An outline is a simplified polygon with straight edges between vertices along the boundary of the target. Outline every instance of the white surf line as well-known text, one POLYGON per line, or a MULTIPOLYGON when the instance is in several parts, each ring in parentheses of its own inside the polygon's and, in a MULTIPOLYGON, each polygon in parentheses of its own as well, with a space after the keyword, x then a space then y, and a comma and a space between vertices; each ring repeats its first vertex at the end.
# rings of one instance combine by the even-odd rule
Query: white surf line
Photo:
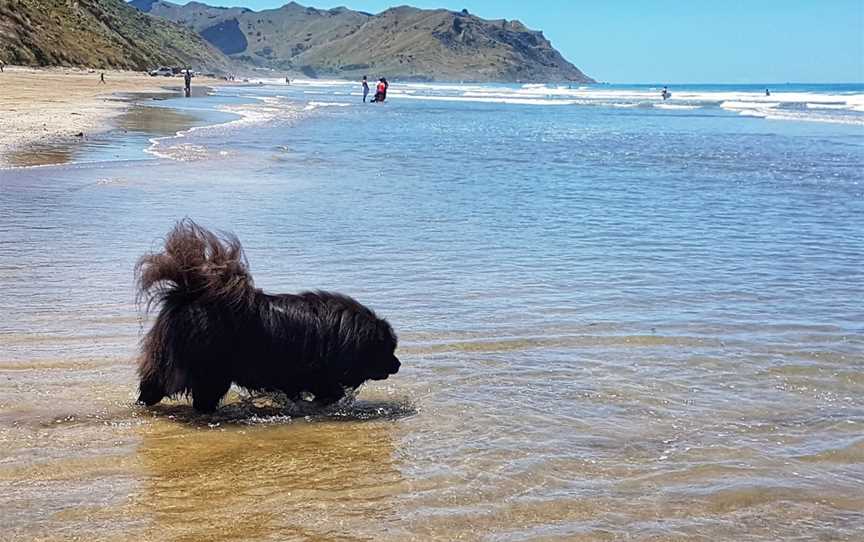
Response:
MULTIPOLYGON (((191 128, 186 130, 182 130, 173 135, 154 138, 149 139, 150 145, 144 152, 163 159, 177 159, 169 153, 160 151, 159 148, 164 142, 186 138, 192 133, 219 128, 227 128, 241 126, 247 124, 257 124, 270 121, 277 117, 286 113, 296 113, 299 109, 279 108, 275 107, 275 104, 287 103, 282 96, 244 96, 264 103, 261 105, 252 104, 234 105, 227 105, 218 107, 212 110, 237 115, 236 119, 191 128)), ((190 151, 205 150, 202 148, 189 148, 190 151)))
POLYGON ((426 96, 407 94, 389 94, 388 99, 407 99, 425 101, 471 102, 480 103, 494 103, 524 105, 574 105, 580 103, 574 100, 533 99, 529 98, 492 98, 457 96, 426 96))

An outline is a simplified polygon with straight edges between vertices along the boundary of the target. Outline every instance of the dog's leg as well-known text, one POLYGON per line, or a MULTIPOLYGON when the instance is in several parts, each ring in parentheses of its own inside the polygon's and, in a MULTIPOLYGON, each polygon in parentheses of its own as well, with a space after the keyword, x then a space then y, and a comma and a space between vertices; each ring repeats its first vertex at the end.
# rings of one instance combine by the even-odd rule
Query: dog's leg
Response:
POLYGON ((166 395, 164 390, 160 383, 155 380, 150 379, 140 381, 138 402, 148 406, 152 406, 160 402, 166 395))
POLYGON ((345 394, 344 388, 338 382, 326 382, 312 387, 311 391, 315 396, 315 401, 324 406, 328 406, 341 400, 345 394))
POLYGON ((221 399, 228 391, 231 384, 231 380, 210 377, 196 380, 192 385, 193 406, 196 411, 203 412, 212 412, 216 410, 221 399))

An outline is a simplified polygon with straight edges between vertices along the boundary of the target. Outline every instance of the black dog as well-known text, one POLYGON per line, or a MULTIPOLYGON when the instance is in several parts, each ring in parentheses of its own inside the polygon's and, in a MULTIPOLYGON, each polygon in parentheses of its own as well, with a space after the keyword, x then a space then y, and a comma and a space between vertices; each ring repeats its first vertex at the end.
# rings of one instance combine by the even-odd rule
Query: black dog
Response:
POLYGON ((143 340, 139 366, 140 388, 139 402, 152 406, 167 396, 191 393, 196 411, 214 411, 232 383, 250 390, 283 392, 293 401, 310 392, 319 405, 333 404, 368 380, 383 380, 398 372, 400 363, 394 354, 398 341, 390 325, 351 297, 327 292, 306 292, 295 295, 269 295, 254 287, 239 240, 231 235, 218 236, 187 219, 177 224, 166 239, 163 252, 144 255, 135 266, 140 298, 148 310, 154 305, 161 307, 158 317, 143 340))

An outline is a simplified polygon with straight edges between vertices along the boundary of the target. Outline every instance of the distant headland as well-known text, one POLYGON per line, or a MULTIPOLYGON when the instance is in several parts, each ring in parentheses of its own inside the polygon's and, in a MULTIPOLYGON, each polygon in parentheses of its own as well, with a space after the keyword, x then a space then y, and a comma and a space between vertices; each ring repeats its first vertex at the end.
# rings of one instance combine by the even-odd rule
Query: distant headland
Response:
POLYGON ((366 74, 385 75, 394 80, 503 82, 565 82, 588 83, 595 82, 564 58, 542 34, 515 20, 485 20, 466 11, 426 10, 405 6, 395 7, 376 15, 343 8, 320 10, 292 2, 280 8, 256 12, 246 8, 219 8, 196 2, 180 5, 160 0, 134 0, 128 4, 122 0, 18 0, 14 12, 0 14, 0 57, 8 63, 35 66, 75 66, 145 70, 162 65, 190 65, 197 70, 211 72, 240 72, 262 70, 313 77, 352 78, 366 74))

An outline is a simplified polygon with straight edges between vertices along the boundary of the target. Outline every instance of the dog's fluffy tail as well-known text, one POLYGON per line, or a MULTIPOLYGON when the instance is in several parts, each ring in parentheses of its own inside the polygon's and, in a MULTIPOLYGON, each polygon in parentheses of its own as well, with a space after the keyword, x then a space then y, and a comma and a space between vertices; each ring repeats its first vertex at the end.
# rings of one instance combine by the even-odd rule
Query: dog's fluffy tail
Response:
POLYGON ((138 301, 144 302, 146 310, 167 303, 178 305, 194 301, 227 303, 234 306, 247 304, 254 292, 253 283, 241 244, 235 236, 228 234, 218 235, 198 225, 190 219, 184 219, 176 224, 165 240, 164 251, 145 254, 138 260, 135 270, 138 288, 138 301))

